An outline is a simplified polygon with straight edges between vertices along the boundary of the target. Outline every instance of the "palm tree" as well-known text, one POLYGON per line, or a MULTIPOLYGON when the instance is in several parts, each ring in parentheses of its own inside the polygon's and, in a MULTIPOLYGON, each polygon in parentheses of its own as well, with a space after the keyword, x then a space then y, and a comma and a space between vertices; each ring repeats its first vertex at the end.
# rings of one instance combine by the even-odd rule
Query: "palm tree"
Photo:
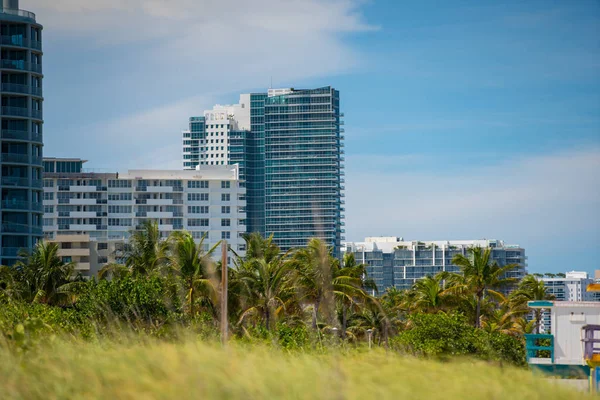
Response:
POLYGON ((305 302, 313 306, 312 322, 312 328, 316 331, 318 327, 318 317, 321 306, 325 311, 328 325, 331 325, 331 319, 334 309, 334 298, 332 282, 333 278, 332 271, 333 258, 331 253, 331 249, 327 247, 323 241, 314 237, 309 242, 307 247, 300 249, 295 253, 293 261, 298 271, 298 289, 301 294, 301 302, 305 302))
POLYGON ((353 253, 347 253, 344 257, 342 267, 337 259, 332 264, 332 284, 335 298, 340 305, 341 311, 342 338, 346 338, 348 317, 348 312, 350 308, 358 309, 368 296, 365 290, 366 287, 372 288, 376 288, 373 281, 366 279, 366 266, 363 264, 357 264, 353 253))
POLYGON ((125 254, 126 259, 125 266, 131 269, 133 275, 147 275, 158 272, 167 264, 168 258, 169 242, 161 238, 161 236, 158 225, 156 221, 145 221, 142 225, 142 229, 133 231, 131 234, 125 254))
MULTIPOLYGON (((547 292, 544 281, 538 280, 535 276, 527 275, 519 284, 517 290, 512 293, 510 297, 510 301, 512 308, 523 314, 530 312, 527 306, 528 301, 543 300, 554 300, 555 296, 547 292)), ((534 329, 536 333, 539 333, 542 314, 542 309, 534 309, 535 321, 534 329)))
POLYGON ((289 261, 289 252, 275 256, 262 253, 261 257, 245 260, 237 265, 234 284, 241 288, 239 295, 243 297, 244 306, 239 321, 241 323, 250 316, 254 316, 262 320, 267 330, 271 330, 275 319, 294 299, 295 290, 294 285, 294 271, 290 262, 289 261))
POLYGON ((26 260, 17 262, 16 267, 20 272, 22 278, 29 291, 31 301, 52 304, 57 304, 67 296, 70 290, 75 290, 75 285, 70 285, 77 279, 73 262, 65 263, 58 255, 58 244, 41 241, 36 244, 31 254, 24 252, 20 255, 26 260))
POLYGON ((442 284, 447 277, 447 273, 442 272, 433 277, 429 276, 416 281, 411 289, 414 294, 412 301, 417 308, 424 312, 436 312, 441 310, 445 307, 449 292, 443 289, 442 284))
POLYGON ((490 262, 491 248, 471 247, 468 251, 468 257, 461 254, 455 255, 452 259, 452 263, 460 268, 462 275, 455 274, 450 276, 450 280, 455 284, 447 290, 453 293, 458 294, 470 294, 474 295, 476 300, 475 327, 480 328, 481 307, 484 296, 488 295, 498 298, 502 295, 495 290, 493 290, 517 281, 513 278, 506 278, 504 274, 518 267, 518 264, 509 264, 501 267, 495 262, 490 262))
POLYGON ((120 279, 131 273, 131 270, 124 265, 116 263, 110 263, 103 266, 98 272, 98 278, 101 280, 120 279))
POLYGON ((220 241, 205 253, 204 248, 205 235, 197 245, 189 232, 173 232, 171 239, 173 245, 173 249, 169 258, 169 264, 175 274, 180 277, 186 293, 186 296, 189 302, 190 315, 195 315, 195 308, 194 308, 197 292, 201 292, 205 297, 211 301, 213 305, 217 302, 217 291, 214 278, 209 277, 207 268, 212 262, 211 257, 214 251, 220 244, 220 241))

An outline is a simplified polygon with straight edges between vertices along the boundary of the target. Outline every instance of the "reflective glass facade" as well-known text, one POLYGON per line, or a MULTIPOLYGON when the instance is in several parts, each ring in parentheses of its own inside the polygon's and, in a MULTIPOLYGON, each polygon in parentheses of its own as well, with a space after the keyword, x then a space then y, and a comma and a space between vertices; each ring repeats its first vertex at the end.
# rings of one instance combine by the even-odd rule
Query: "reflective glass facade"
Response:
MULTIPOLYGON (((0 264, 7 265, 15 264, 20 249, 31 249, 42 236, 42 217, 43 213, 42 198, 42 126, 43 122, 42 109, 42 26, 36 23, 34 14, 23 10, 4 8, 0 8, 0 23, 1 39, 0 43, 1 105, 0 165, 1 169, 0 192, 1 196, 0 209, 1 228, 0 235, 0 264)), ((18 7, 18 1, 14 3, 18 7)))
POLYGON ((282 89, 271 90, 267 93, 253 93, 241 96, 239 105, 217 106, 211 111, 206 111, 205 116, 219 115, 218 119, 207 121, 202 117, 191 117, 189 130, 183 133, 183 165, 186 170, 208 163, 204 151, 211 150, 207 131, 212 124, 223 124, 232 128, 227 131, 227 163, 240 165, 240 179, 245 181, 247 192, 247 232, 258 232, 266 236, 273 234, 275 242, 283 249, 305 246, 310 238, 317 237, 324 239, 339 254, 343 232, 343 131, 340 127, 343 123, 339 109, 339 92, 331 87, 308 90, 282 89), (220 118, 226 112, 226 121, 220 118))
POLYGON ((339 254, 342 235, 341 215, 342 199, 341 172, 343 168, 343 159, 341 155, 339 92, 331 87, 309 90, 293 90, 289 93, 265 98, 264 114, 265 160, 265 230, 267 234, 273 234, 277 244, 284 250, 294 247, 303 247, 313 237, 321 238, 339 254))

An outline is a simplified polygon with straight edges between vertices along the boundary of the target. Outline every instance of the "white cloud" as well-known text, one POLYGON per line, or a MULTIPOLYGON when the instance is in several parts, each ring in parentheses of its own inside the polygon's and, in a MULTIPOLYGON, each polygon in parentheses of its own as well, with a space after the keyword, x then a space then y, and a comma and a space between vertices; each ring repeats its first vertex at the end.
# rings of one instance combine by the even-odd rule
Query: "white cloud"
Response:
MULTIPOLYGON (((537 249, 530 253, 530 267, 544 269, 543 262, 565 263, 557 270, 578 267, 568 264, 571 252, 600 241, 600 148, 550 155, 508 160, 503 164, 482 168, 473 168, 470 172, 453 175, 443 171, 436 173, 412 173, 409 166, 393 169, 387 168, 387 161, 377 170, 378 161, 374 157, 368 173, 361 171, 362 158, 355 159, 350 156, 348 162, 347 207, 347 240, 361 240, 365 236, 388 235, 417 240, 432 240, 492 238, 500 239, 537 249), (553 246, 565 246, 563 257, 549 261, 543 250, 553 246)), ((554 250, 552 254, 562 254, 554 250)))
MULTIPOLYGON (((171 148, 180 144, 178 133, 185 125, 189 116, 200 113, 217 101, 218 94, 248 92, 248 88, 267 87, 271 79, 275 86, 288 87, 310 78, 334 75, 356 68, 362 59, 345 41, 342 35, 374 29, 361 17, 359 7, 363 0, 96 0, 22 0, 21 7, 36 12, 39 22, 44 24, 45 48, 50 49, 45 56, 46 83, 54 88, 52 92, 48 90, 45 131, 61 133, 62 144, 57 136, 48 135, 47 154, 68 151, 75 154, 85 153, 91 161, 101 157, 104 162, 116 160, 119 166, 131 163, 119 155, 131 154, 139 160, 154 154, 157 148, 171 148), (82 120, 66 125, 70 99, 85 99, 86 105, 76 117, 82 120), (89 141, 82 150, 78 141, 82 122, 89 141), (96 140, 97 135, 111 140, 96 140), (207 101, 197 102, 199 95, 207 101)), ((227 102, 237 102, 237 95, 233 94, 227 102)))

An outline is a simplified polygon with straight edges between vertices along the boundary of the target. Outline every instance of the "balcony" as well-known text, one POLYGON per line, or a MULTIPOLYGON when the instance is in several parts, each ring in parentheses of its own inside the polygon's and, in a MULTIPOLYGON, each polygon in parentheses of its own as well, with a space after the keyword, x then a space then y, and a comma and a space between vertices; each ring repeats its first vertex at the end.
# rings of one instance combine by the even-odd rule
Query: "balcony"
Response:
POLYGON ((8 130, 3 130, 2 129, 1 134, 2 139, 8 139, 25 140, 29 140, 29 133, 28 131, 8 130))
POLYGON ((30 225, 8 222, 3 222, 2 225, 2 232, 7 233, 23 233, 27 234, 29 233, 38 234, 42 234, 42 228, 40 227, 28 226, 30 225))
POLYGON ((37 119, 43 119, 43 114, 42 110, 37 110, 33 109, 35 110, 31 110, 31 117, 37 119))
POLYGON ((7 69, 22 71, 28 71, 37 73, 41 73, 41 64, 33 64, 25 62, 25 60, 0 60, 0 68, 7 69))
POLYGON ((1 87, 2 92, 9 92, 14 93, 29 94, 30 92, 30 88, 28 85, 20 84, 7 83, 3 83, 2 82, 1 87))
POLYGON ((34 21, 36 17, 34 13, 25 10, 15 9, 11 9, 7 8, 2 11, 5 14, 17 16, 26 18, 30 19, 34 21))
POLYGON ((2 153, 2 157, 1 159, 4 164, 6 162, 11 163, 20 163, 29 164, 29 156, 28 154, 6 153, 2 153))
POLYGON ((17 257, 21 248, 13 247, 3 247, 1 250, 1 255, 4 257, 17 257))
POLYGON ((36 132, 32 133, 31 140, 34 141, 39 142, 43 142, 43 137, 42 133, 34 133, 36 132))
POLYGON ((42 188, 43 186, 43 180, 39 179, 32 179, 31 184, 32 187, 37 188, 42 188))
POLYGON ((30 114, 28 109, 23 107, 16 107, 4 106, 1 108, 2 112, 2 115, 5 116, 29 117, 30 114))
POLYGON ((29 180, 28 178, 16 177, 2 177, 1 181, 3 186, 21 186, 28 187, 29 185, 29 180))
POLYGON ((20 200, 12 199, 14 200, 3 200, 1 203, 2 207, 0 207, 4 210, 28 210, 29 208, 29 202, 20 200))

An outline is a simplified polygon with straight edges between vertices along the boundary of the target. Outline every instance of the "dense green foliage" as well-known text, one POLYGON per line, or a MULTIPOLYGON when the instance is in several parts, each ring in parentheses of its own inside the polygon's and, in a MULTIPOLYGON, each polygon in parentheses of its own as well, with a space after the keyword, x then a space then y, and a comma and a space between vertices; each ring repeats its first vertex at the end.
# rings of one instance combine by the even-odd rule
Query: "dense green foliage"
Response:
MULTIPOLYGON (((489 249, 472 248, 466 256, 457 256, 453 262, 461 267, 461 274, 443 273, 417 281, 409 291, 390 290, 379 297, 372 296, 375 287, 367 275, 365 265, 358 264, 351 254, 340 260, 334 258, 330 249, 317 239, 311 240, 305 248, 282 253, 272 239, 251 234, 246 236, 246 255, 238 255, 231 251, 234 266, 228 269, 228 322, 231 337, 244 342, 260 342, 290 350, 324 349, 329 346, 356 346, 368 342, 418 356, 433 357, 465 356, 524 365, 523 334, 532 331, 539 321, 527 322, 527 300, 546 298, 544 285, 534 277, 526 278, 510 297, 505 297, 499 289, 515 282, 502 276, 514 266, 500 267, 489 261, 489 249)), ((130 243, 119 255, 125 260, 124 264, 109 264, 101 270, 98 277, 86 281, 76 274, 72 265, 61 262, 55 243, 41 243, 14 268, 0 267, 0 332, 6 343, 20 349, 29 349, 37 342, 62 334, 88 340, 97 340, 125 329, 133 333, 175 339, 190 331, 204 338, 218 338, 221 293, 220 288, 221 264, 213 262, 215 248, 207 250, 202 243, 197 244, 188 232, 178 232, 166 239, 161 238, 156 224, 148 223, 143 230, 135 233, 130 243)))

